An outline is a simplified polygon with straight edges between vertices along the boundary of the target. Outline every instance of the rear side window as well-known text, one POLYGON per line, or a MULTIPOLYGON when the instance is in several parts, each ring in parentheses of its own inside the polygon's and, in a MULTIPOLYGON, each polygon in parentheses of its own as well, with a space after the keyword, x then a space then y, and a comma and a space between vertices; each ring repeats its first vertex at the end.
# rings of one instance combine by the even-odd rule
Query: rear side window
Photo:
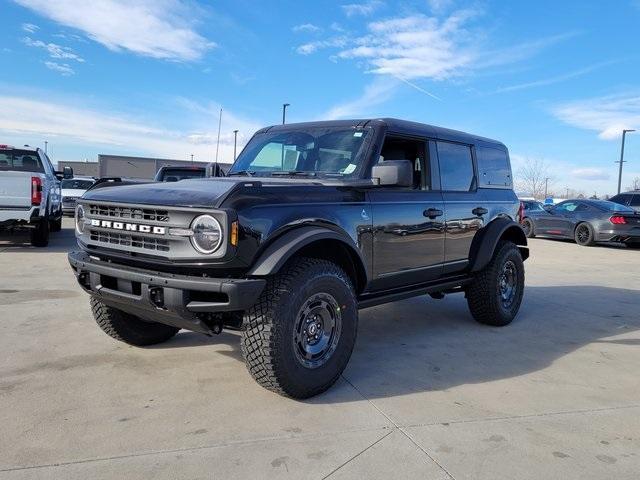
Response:
POLYGON ((610 201, 624 205, 628 205, 630 204, 631 196, 630 194, 620 194, 611 198, 610 201))
POLYGON ((512 178, 509 158, 506 150, 496 148, 481 146, 476 147, 479 178, 479 185, 482 187, 503 187, 512 188, 512 178))
POLYGON ((635 207, 640 207, 640 194, 635 194, 632 198, 630 203, 629 204, 630 206, 635 207))
POLYGON ((471 190, 474 185, 474 172, 471 147, 467 145, 438 141, 437 147, 441 179, 441 187, 443 191, 461 191, 466 192, 471 190))
POLYGON ((44 173, 44 168, 42 162, 39 157, 37 152, 25 150, 11 149, 13 150, 0 150, 0 169, 5 171, 10 170, 44 173))

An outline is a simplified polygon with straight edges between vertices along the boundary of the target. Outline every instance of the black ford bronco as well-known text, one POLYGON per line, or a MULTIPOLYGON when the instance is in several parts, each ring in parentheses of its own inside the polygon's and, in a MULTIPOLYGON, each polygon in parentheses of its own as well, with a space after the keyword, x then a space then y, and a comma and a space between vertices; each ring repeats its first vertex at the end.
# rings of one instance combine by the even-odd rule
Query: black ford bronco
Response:
POLYGON ((76 207, 76 226, 79 251, 69 253, 69 261, 80 285, 89 295, 94 317, 101 329, 117 340, 140 346, 164 342, 184 328, 211 336, 225 328, 242 330, 241 348, 249 373, 264 387, 295 398, 307 398, 330 388, 348 363, 355 342, 359 309, 425 294, 435 298, 458 291, 465 294, 472 316, 481 323, 500 327, 511 322, 520 308, 524 285, 524 261, 528 256, 527 240, 518 222, 519 203, 513 191, 508 151, 502 143, 448 129, 393 119, 375 119, 278 125, 259 130, 246 145, 226 177, 119 186, 117 182, 99 184, 85 194, 76 207))

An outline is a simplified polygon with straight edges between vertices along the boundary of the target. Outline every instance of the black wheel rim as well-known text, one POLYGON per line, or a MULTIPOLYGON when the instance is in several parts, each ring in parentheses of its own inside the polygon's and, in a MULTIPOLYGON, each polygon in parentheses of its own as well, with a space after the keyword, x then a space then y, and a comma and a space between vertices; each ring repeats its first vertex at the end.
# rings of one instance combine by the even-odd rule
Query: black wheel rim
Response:
POLYGON ((307 368, 311 369, 320 367, 328 361, 336 350, 340 336, 342 324, 341 312, 338 303, 332 295, 325 293, 317 293, 310 297, 300 309, 296 317, 296 322, 293 334, 294 351, 299 362, 307 368))
POLYGON ((579 243, 585 243, 588 241, 589 237, 589 228, 583 225, 578 227, 577 234, 577 238, 579 243))
POLYGON ((510 309, 515 300, 517 292, 517 271, 516 266, 513 261, 509 260, 503 264, 503 266, 498 277, 498 287, 500 302, 505 309, 510 309))

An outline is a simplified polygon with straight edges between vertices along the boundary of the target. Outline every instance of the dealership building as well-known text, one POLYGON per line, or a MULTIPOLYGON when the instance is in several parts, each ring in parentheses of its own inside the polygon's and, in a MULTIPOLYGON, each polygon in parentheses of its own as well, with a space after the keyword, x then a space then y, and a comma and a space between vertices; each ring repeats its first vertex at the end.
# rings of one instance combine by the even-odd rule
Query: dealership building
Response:
MULTIPOLYGON (((66 161, 58 161, 58 169, 61 170, 67 166, 73 168, 75 176, 89 176, 98 178, 105 177, 122 177, 138 179, 153 179, 157 171, 164 166, 180 166, 203 165, 205 163, 193 161, 145 157, 124 156, 114 155, 98 154, 98 162, 66 161)), ((227 171, 230 165, 221 164, 223 170, 227 171)))

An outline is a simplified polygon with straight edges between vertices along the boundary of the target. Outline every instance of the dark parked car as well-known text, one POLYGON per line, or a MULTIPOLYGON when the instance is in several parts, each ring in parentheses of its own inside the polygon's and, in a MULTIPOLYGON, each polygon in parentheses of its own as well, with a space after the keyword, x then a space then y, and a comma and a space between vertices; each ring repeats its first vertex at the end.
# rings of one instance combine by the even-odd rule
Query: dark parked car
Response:
POLYGON ((611 198, 610 201, 632 208, 637 212, 640 212, 640 189, 632 191, 621 193, 611 198))
POLYGON ((528 237, 539 235, 560 238, 574 239, 577 244, 584 246, 589 246, 599 242, 620 242, 636 248, 640 245, 640 214, 635 213, 633 209, 610 201, 585 199, 569 200, 559 203, 549 210, 535 208, 526 212, 521 222, 528 237))
POLYGON ((165 342, 183 328, 212 336, 225 328, 242 329, 241 349, 249 372, 261 386, 296 398, 305 398, 326 390, 337 380, 348 362, 355 342, 360 309, 424 294, 438 299, 449 293, 464 293, 473 317, 480 323, 496 326, 508 325, 518 313, 524 290, 524 261, 528 256, 527 239, 516 220, 520 204, 513 190, 508 152, 501 142, 442 128, 394 119, 377 119, 278 125, 258 130, 244 149, 226 177, 118 186, 116 181, 90 189, 77 204, 76 229, 80 250, 69 254, 69 261, 81 287, 89 294, 94 318, 107 335, 135 346, 165 342))
POLYGON ((226 175, 221 164, 215 163, 209 163, 207 164, 184 166, 163 166, 158 170, 154 179, 155 181, 164 182, 174 182, 186 179, 212 177, 222 177, 226 175))

